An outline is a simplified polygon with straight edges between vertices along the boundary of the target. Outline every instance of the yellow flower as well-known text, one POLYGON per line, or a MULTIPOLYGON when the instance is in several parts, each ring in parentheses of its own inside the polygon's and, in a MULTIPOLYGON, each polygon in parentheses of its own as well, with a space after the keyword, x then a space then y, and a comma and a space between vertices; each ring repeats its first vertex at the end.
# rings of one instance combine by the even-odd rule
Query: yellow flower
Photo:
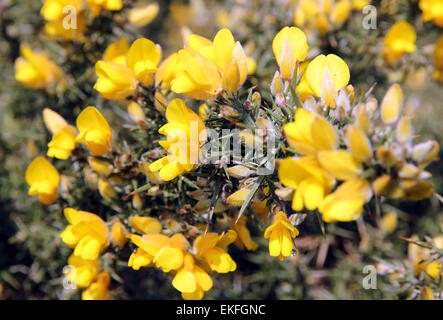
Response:
POLYGON ((296 27, 285 27, 274 37, 272 46, 275 57, 280 68, 280 72, 284 80, 291 80, 295 69, 299 62, 305 60, 308 49, 307 39, 303 31, 296 27))
POLYGON ((129 42, 127 38, 124 37, 112 43, 106 48, 103 56, 103 60, 106 61, 115 63, 123 65, 126 65, 126 56, 128 52, 129 48, 129 42))
POLYGON ((443 27, 443 1, 441 0, 420 0, 419 2, 419 6, 423 13, 423 21, 428 21, 433 20, 433 21, 437 26, 442 27, 443 27))
POLYGON ((46 21, 45 28, 46 33, 52 36, 61 37, 66 40, 71 40, 75 39, 80 41, 84 41, 83 33, 86 28, 86 18, 83 12, 84 5, 82 0, 45 0, 40 12, 46 21))
POLYGON ((43 52, 40 53, 32 51, 28 44, 21 45, 21 56, 15 62, 15 79, 24 85, 31 88, 40 89, 46 88, 55 83, 59 83, 60 87, 64 89, 63 71, 49 59, 47 53, 43 52))
POLYGON ((424 286, 422 290, 420 295, 420 299, 423 300, 434 300, 434 296, 432 291, 428 286, 424 286))
POLYGON ((85 15, 82 11, 76 14, 76 27, 72 27, 66 28, 65 23, 64 17, 53 21, 49 21, 45 23, 45 32, 49 35, 57 38, 59 37, 65 40, 74 40, 78 42, 83 42, 85 38, 84 35, 87 25, 87 20, 85 15))
POLYGON ((77 118, 76 122, 79 133, 75 141, 85 143, 90 152, 94 153, 96 155, 100 156, 110 151, 113 141, 111 130, 106 120, 96 108, 92 106, 89 106, 81 112, 77 118))
POLYGON ((306 70, 306 81, 313 91, 314 95, 322 98, 322 103, 330 107, 334 108, 337 95, 337 92, 348 84, 350 77, 349 69, 346 63, 339 57, 333 54, 328 54, 327 56, 323 55, 319 55, 310 62, 306 70))
POLYGON ((340 25, 344 23, 347 19, 351 10, 351 0, 338 0, 334 5, 331 12, 330 17, 331 22, 336 25, 340 25))
POLYGON ((204 100, 215 97, 224 90, 229 91, 235 91, 246 79, 248 72, 247 61, 246 56, 240 43, 235 41, 231 33, 228 29, 221 29, 216 35, 213 42, 197 35, 191 35, 188 39, 189 46, 178 52, 180 65, 177 71, 177 76, 172 82, 171 91, 178 93, 182 93, 192 98, 197 99, 204 100))
POLYGON ((331 150, 337 148, 338 144, 338 136, 335 129, 327 120, 316 114, 299 107, 296 111, 294 121, 283 125, 284 132, 288 139, 290 146, 300 153, 308 155, 316 155, 318 151, 325 150, 331 150))
POLYGON ((156 219, 151 217, 133 216, 129 218, 129 222, 132 227, 139 232, 147 234, 160 233, 162 230, 162 226, 160 222, 156 219))
POLYGON ((316 27, 319 33, 323 35, 330 31, 331 28, 327 17, 325 14, 319 14, 316 19, 316 27))
POLYGON ((110 202, 114 201, 112 200, 117 197, 117 194, 115 190, 111 184, 107 179, 101 178, 100 178, 98 182, 98 188, 100 193, 103 198, 110 202))
POLYGON ((47 156, 65 160, 67 159, 76 146, 75 138, 77 134, 76 128, 70 125, 57 113, 50 109, 46 108, 43 111, 43 116, 45 124, 49 130, 53 135, 52 140, 48 144, 49 150, 48 148, 47 156))
POLYGON ((340 180, 347 180, 355 178, 362 174, 363 170, 363 167, 361 163, 355 159, 351 153, 345 150, 330 150, 326 151, 321 151, 318 155, 318 160, 321 166, 328 172, 340 180))
POLYGON ((212 279, 207 272, 196 264, 194 258, 191 253, 186 253, 183 260, 183 264, 181 268, 177 272, 173 280, 172 279, 172 284, 175 288, 181 292, 183 299, 188 300, 200 300, 203 298, 204 292, 211 289, 213 285, 212 279))
POLYGON ((342 184, 332 193, 325 198, 319 208, 322 217, 325 222, 342 221, 352 221, 359 218, 364 204, 369 201, 372 196, 372 192, 369 183, 365 180, 357 178, 355 179, 348 180, 342 184))
POLYGON ((278 171, 278 176, 281 183, 290 188, 296 190, 293 197, 292 206, 293 210, 300 211, 305 207, 310 210, 314 210, 319 207, 325 197, 332 189, 335 183, 335 181, 332 176, 322 169, 316 159, 310 155, 298 158, 287 158, 281 161, 278 171))
POLYGON ((97 281, 91 284, 82 294, 82 300, 109 300, 110 298, 110 293, 108 289, 110 282, 110 276, 108 272, 103 272, 98 275, 98 277, 97 281))
POLYGON ((44 123, 48 130, 53 134, 61 130, 69 124, 66 121, 61 115, 54 111, 48 108, 45 108, 42 114, 44 123))
POLYGON ((152 3, 148 2, 142 2, 136 4, 133 8, 129 10, 128 15, 128 19, 130 23, 138 27, 142 27, 147 25, 151 23, 155 19, 158 14, 160 7, 156 2, 152 3))
MULTIPOLYGON (((434 279, 438 279, 439 277, 443 276, 443 271, 439 272, 442 266, 441 260, 429 260, 431 254, 428 249, 419 246, 413 243, 409 243, 408 248, 408 258, 412 263, 414 267, 415 272, 421 274, 419 273, 425 272, 426 276, 434 279)), ((432 239, 437 249, 443 249, 443 235, 436 236, 432 239)), ((414 235, 410 238, 418 241, 418 236, 414 235)))
POLYGON ((371 4, 371 0, 352 0, 352 9, 357 11, 361 11, 362 10, 367 6, 371 4))
POLYGON ((102 10, 114 11, 118 11, 122 9, 123 5, 122 0, 86 0, 86 1, 89 6, 94 17, 98 16, 102 10))
POLYGON ((179 269, 183 266, 184 258, 189 246, 189 244, 185 237, 181 234, 176 234, 169 238, 166 236, 159 234, 147 234, 142 237, 135 235, 128 235, 132 242, 138 246, 138 248, 136 252, 132 254, 128 262, 128 266, 130 266, 137 271, 141 267, 150 266, 154 264, 156 267, 161 268, 164 272, 168 272, 179 269))
POLYGON ((60 236, 63 242, 71 248, 75 248, 74 255, 79 256, 83 259, 88 260, 96 260, 99 255, 108 244, 108 237, 109 231, 104 221, 98 216, 92 213, 84 211, 78 211, 72 208, 65 208, 64 213, 66 218, 70 223, 61 234, 60 236))
POLYGON ((236 232, 238 236, 236 240, 235 241, 235 245, 237 245, 242 251, 245 247, 248 250, 253 251, 257 250, 258 246, 258 244, 252 240, 249 229, 247 228, 246 223, 247 219, 243 214, 237 221, 237 217, 235 217, 232 221, 231 228, 236 232))
POLYGON ((97 81, 94 86, 94 89, 98 91, 102 97, 113 100, 114 99, 124 99, 134 93, 136 89, 137 81, 133 72, 130 68, 125 65, 113 62, 108 62, 100 59, 95 66, 95 70, 98 77, 97 81))
POLYGON ((120 248, 124 246, 127 240, 126 234, 126 230, 123 224, 117 219, 114 223, 111 230, 111 241, 116 245, 120 247, 120 248))
POLYGON ((47 155, 49 157, 54 157, 58 159, 64 160, 68 159, 69 156, 76 146, 76 141, 75 139, 77 135, 77 131, 75 127, 68 125, 60 131, 56 132, 53 136, 51 141, 48 144, 49 150, 48 148, 47 155))
POLYGON ((364 131, 363 131, 356 126, 351 125, 346 128, 345 135, 345 141, 348 148, 352 154, 355 159, 359 162, 364 162, 368 160, 372 157, 372 147, 370 142, 364 131))
POLYGON ((155 83, 158 87, 161 83, 161 89, 166 90, 170 90, 172 81, 175 79, 178 66, 179 62, 179 53, 173 53, 161 63, 155 75, 155 83))
POLYGON ((388 234, 392 233, 396 228, 398 223, 398 217, 396 213, 392 211, 386 212, 382 219, 381 224, 381 228, 388 234))
POLYGON ((27 168, 25 174, 26 181, 30 187, 28 194, 32 196, 38 195, 41 203, 48 205, 54 202, 58 197, 57 188, 59 184, 60 180, 60 176, 56 168, 47 160, 43 157, 39 156, 32 161, 27 168))
POLYGON ((220 273, 227 273, 235 270, 237 266, 227 251, 227 246, 235 241, 237 237, 236 231, 230 230, 220 235, 216 233, 208 233, 198 236, 194 242, 194 249, 197 256, 206 262, 211 270, 220 273))
POLYGON ((246 58, 247 62, 247 75, 249 75, 254 74, 257 66, 257 62, 251 57, 247 56, 246 58))
POLYGON ((167 236, 160 234, 146 234, 142 236, 131 234, 126 236, 138 247, 134 253, 132 253, 128 261, 128 266, 133 268, 134 270, 138 270, 142 267, 152 266, 154 258, 158 252, 161 248, 169 243, 169 239, 167 236))
POLYGON ((159 174, 161 179, 168 181, 173 179, 184 172, 188 172, 196 168, 199 160, 200 147, 206 140, 206 132, 204 124, 200 117, 190 109, 186 107, 185 103, 180 99, 174 99, 167 105, 166 116, 168 123, 163 126, 159 129, 159 133, 167 136, 167 140, 159 142, 161 146, 168 151, 168 155, 156 161, 149 166, 150 171, 154 172, 160 170, 159 174))
POLYGON ((88 160, 89 164, 93 170, 105 176, 108 176, 112 173, 113 169, 113 165, 108 162, 99 160, 92 157, 91 156, 88 160))
POLYGON ((68 259, 68 265, 74 268, 69 270, 66 276, 70 283, 74 283, 77 288, 84 288, 89 286, 97 277, 99 273, 100 267, 100 262, 97 260, 85 260, 78 256, 72 254, 68 259))
POLYGON ((403 102, 403 95, 401 87, 395 83, 389 88, 384 97, 381 104, 381 115, 382 121, 386 124, 392 124, 396 122, 400 114, 401 109, 403 102))
POLYGON ((395 60, 399 59, 406 53, 413 53, 416 49, 415 43, 416 39, 416 33, 412 25, 405 21, 398 21, 390 28, 384 39, 384 47, 382 52, 385 60, 389 65, 393 64, 395 60))
POLYGON ((153 76, 157 70, 157 66, 161 58, 161 48, 146 38, 137 39, 128 50, 127 40, 123 38, 110 45, 106 50, 103 59, 96 63, 95 68, 98 78, 94 87, 105 99, 124 99, 134 93, 137 87, 137 80, 148 87, 152 84, 153 76))
POLYGON ((300 97, 301 101, 304 102, 308 96, 313 95, 315 94, 309 85, 306 79, 306 70, 310 62, 306 61, 300 64, 300 66, 299 73, 303 75, 302 76, 299 83, 296 88, 297 93, 300 97))
POLYGON ((145 119, 145 115, 143 110, 140 105, 136 102, 134 101, 130 101, 127 106, 128 112, 132 119, 137 122, 145 119))
POLYGON ((132 70, 136 78, 146 86, 150 86, 152 83, 154 74, 157 70, 157 66, 160 61, 161 57, 161 50, 159 46, 154 44, 153 42, 146 38, 136 39, 129 49, 127 56, 127 63, 128 67, 132 70))
POLYGON ((63 11, 66 6, 72 6, 76 11, 80 11, 84 8, 83 0, 44 0, 43 6, 40 11, 41 15, 45 18, 45 20, 51 21, 59 19, 64 17, 65 13, 63 11))
POLYGON ((279 260, 282 261, 287 257, 292 256, 292 251, 294 247, 293 240, 297 235, 298 237, 299 231, 291 223, 284 212, 280 211, 276 215, 274 219, 274 223, 268 227, 265 231, 264 235, 265 239, 269 239, 269 250, 270 256, 279 257, 279 260))

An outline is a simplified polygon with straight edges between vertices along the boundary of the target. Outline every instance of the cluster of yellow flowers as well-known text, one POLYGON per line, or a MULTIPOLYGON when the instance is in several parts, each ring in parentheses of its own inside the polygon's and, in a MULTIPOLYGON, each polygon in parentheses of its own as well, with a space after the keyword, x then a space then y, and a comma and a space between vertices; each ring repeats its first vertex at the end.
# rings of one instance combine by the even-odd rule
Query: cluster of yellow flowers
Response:
MULTIPOLYGON (((102 114, 93 105, 83 109, 76 119, 76 126, 71 125, 59 114, 47 107, 43 112, 44 123, 52 136, 46 156, 62 160, 77 159, 75 155, 83 143, 89 152, 81 164, 101 175, 92 182, 108 204, 120 200, 113 183, 127 185, 124 191, 133 197, 133 208, 142 208, 141 192, 166 195, 164 186, 178 181, 198 190, 182 194, 180 203, 198 201, 194 207, 172 208, 177 215, 195 213, 208 215, 207 231, 192 225, 194 233, 186 233, 184 228, 172 228, 161 218, 140 216, 113 218, 108 223, 94 213, 64 207, 64 212, 69 224, 59 237, 74 251, 67 261, 73 268, 67 278, 79 288, 87 288, 82 294, 82 299, 110 299, 110 273, 102 270, 99 257, 112 243, 121 249, 129 240, 136 248, 128 259, 128 266, 134 269, 153 266, 173 275, 172 285, 187 299, 201 299, 214 284, 210 274, 232 272, 238 267, 228 252, 228 244, 235 243, 240 249, 255 250, 260 246, 252 239, 247 223, 255 214, 266 227, 262 237, 269 240, 269 255, 282 261, 293 255, 298 230, 290 213, 303 211, 318 212, 324 222, 353 221, 360 218, 366 204, 372 199, 421 199, 431 196, 434 192, 426 166, 437 158, 439 147, 436 141, 414 142, 413 111, 404 107, 402 88, 397 84, 391 85, 380 104, 369 92, 360 96, 349 82, 351 77, 347 63, 336 54, 310 56, 307 36, 300 28, 287 26, 280 30, 273 39, 272 48, 278 68, 274 74, 266 103, 259 92, 251 88, 246 96, 242 87, 256 67, 255 61, 247 57, 243 47, 226 27, 218 31, 212 41, 196 34, 187 35, 184 48, 162 60, 162 48, 149 39, 141 38, 130 44, 125 36, 109 45, 95 67, 97 81, 93 87, 103 99, 118 100, 126 105, 129 114, 142 131, 155 122, 163 122, 157 132, 167 138, 158 142, 163 149, 142 150, 135 155, 115 142, 119 137, 102 114), (277 170, 264 175, 257 173, 264 163, 231 163, 223 158, 213 165, 203 164, 201 150, 208 139, 207 130, 224 127, 263 129, 262 137, 267 137, 267 130, 276 132, 281 141, 273 152, 279 158, 275 162, 277 170), (211 173, 191 182, 187 173, 205 168, 222 173, 227 185, 214 189, 211 173), (228 216, 230 224, 223 233, 207 232, 214 212, 220 218, 228 216), (143 172, 148 180, 147 187, 136 188, 129 180, 143 172), (117 163, 124 157, 133 159, 134 170, 124 171, 117 163), (143 107, 154 109, 161 117, 148 120, 143 107), (192 99, 201 100, 198 115, 190 106, 196 104, 192 99), (127 222, 135 231, 127 234, 127 222)), ((344 23, 352 9, 360 10, 371 1, 332 0, 324 1, 297 1, 294 24, 325 33, 331 30, 330 24, 338 26, 344 23)), ((41 12, 45 19, 47 34, 80 40, 86 24, 84 1, 46 0, 41 12), (66 5, 74 6, 81 27, 72 32, 62 26, 66 5)), ((63 71, 43 54, 34 53, 26 44, 16 64, 16 79, 31 88, 45 88, 55 83, 63 84, 63 71)), ((49 206, 59 198, 58 185, 70 183, 50 161, 39 155, 29 165, 25 174, 30 196, 38 196, 41 203, 49 206)), ((388 65, 416 50, 416 33, 409 23, 401 21, 394 24, 384 39, 383 57, 388 65)), ((131 19, 136 26, 148 24, 158 13, 158 5, 139 4, 131 19)), ((120 0, 87 0, 92 16, 98 16, 102 10, 118 11, 123 8, 120 0)), ((425 20, 433 19, 437 25, 441 22, 437 2, 420 1, 425 20)), ((442 51, 443 45, 441 36, 435 49, 435 80, 443 80, 442 51)), ((241 131, 242 144, 255 146, 260 134, 241 131)), ((435 267, 428 265, 428 274, 435 274, 435 267)))
POLYGON ((145 224, 142 228, 137 229, 145 234, 141 236, 132 233, 127 237, 138 247, 129 259, 128 265, 135 270, 145 267, 154 266, 161 269, 164 272, 170 272, 174 274, 172 284, 177 290, 181 292, 183 298, 189 300, 199 300, 203 298, 204 293, 212 288, 213 284, 210 274, 211 272, 224 273, 230 272, 236 270, 236 264, 228 253, 227 246, 236 240, 237 234, 232 229, 220 235, 216 233, 207 233, 200 235, 194 240, 193 246, 191 249, 187 239, 181 234, 177 233, 170 237, 155 232, 149 224, 145 224))
POLYGON ((362 10, 365 6, 372 4, 370 0, 310 0, 306 1, 297 1, 294 11, 294 25, 304 29, 308 32, 316 29, 320 34, 324 34, 330 31, 333 27, 336 28, 342 25, 347 20, 351 10, 362 10))
POLYGON ((15 62, 15 79, 28 87, 38 89, 47 88, 57 82, 61 89, 64 89, 65 84, 63 78, 63 72, 59 66, 50 60, 45 52, 35 52, 25 43, 21 48, 21 56, 15 62))
POLYGON ((110 276, 108 272, 103 272, 99 273, 100 265, 98 258, 100 254, 108 245, 109 231, 104 221, 98 216, 92 213, 84 211, 79 211, 72 208, 65 208, 64 213, 66 218, 70 223, 60 236, 64 243, 75 250, 68 260, 68 264, 75 268, 67 272, 67 277, 70 282, 75 284, 76 288, 87 288, 82 294, 82 300, 108 300, 110 296, 108 289, 110 281, 110 276))
MULTIPOLYGON (((89 15, 91 19, 97 18, 103 10, 114 12, 120 12, 123 8, 123 0, 45 0, 40 12, 45 21, 45 31, 48 35, 66 40, 74 40, 78 42, 82 42, 86 39, 84 34, 87 29, 89 15)), ((159 12, 160 9, 158 3, 147 1, 145 2, 141 1, 134 4, 125 14, 129 23, 137 27, 142 27, 147 25, 153 21, 159 12)))

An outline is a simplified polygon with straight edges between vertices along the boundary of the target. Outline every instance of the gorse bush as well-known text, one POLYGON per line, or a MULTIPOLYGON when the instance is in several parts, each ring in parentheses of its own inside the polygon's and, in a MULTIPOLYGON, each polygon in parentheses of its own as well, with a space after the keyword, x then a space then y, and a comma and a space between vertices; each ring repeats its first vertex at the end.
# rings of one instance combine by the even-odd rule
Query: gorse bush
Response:
POLYGON ((314 1, 201 1, 45 0, 41 4, 9 1, 2 5, 2 62, 9 77, 5 81, 1 143, 2 181, 2 238, 5 263, 0 263, 0 295, 6 298, 157 299, 179 298, 187 299, 218 298, 402 298, 441 299, 442 293, 443 259, 440 161, 441 126, 442 38, 438 36, 443 19, 442 1, 314 1), (366 266, 373 266, 379 280, 366 287, 366 266))

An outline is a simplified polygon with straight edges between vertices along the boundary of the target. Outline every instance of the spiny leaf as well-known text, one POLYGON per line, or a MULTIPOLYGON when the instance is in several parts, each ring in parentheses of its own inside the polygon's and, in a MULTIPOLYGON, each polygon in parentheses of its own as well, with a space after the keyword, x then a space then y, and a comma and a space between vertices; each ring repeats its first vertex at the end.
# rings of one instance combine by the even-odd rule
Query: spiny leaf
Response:
POLYGON ((239 219, 242 215, 250 203, 252 199, 262 183, 265 177, 266 176, 259 176, 257 180, 253 185, 247 197, 241 207, 236 220, 235 223, 237 223, 239 219))

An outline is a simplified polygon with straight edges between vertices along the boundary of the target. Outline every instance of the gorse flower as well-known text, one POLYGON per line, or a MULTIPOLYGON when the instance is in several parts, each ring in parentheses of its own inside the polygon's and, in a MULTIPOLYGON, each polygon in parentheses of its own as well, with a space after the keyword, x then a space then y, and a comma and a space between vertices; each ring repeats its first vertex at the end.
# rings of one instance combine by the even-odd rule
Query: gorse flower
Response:
POLYGON ((136 4, 128 13, 128 19, 130 23, 138 27, 142 27, 147 25, 151 23, 155 19, 159 12, 160 8, 159 4, 155 2, 151 3, 152 2, 142 2, 136 4))
POLYGON ((25 174, 26 182, 31 186, 27 194, 33 196, 38 195, 41 203, 48 205, 54 202, 58 197, 57 189, 60 181, 60 176, 56 168, 47 160, 44 157, 38 156, 29 165, 26 170, 25 174))
POLYGON ((181 292, 182 296, 185 300, 200 300, 203 298, 204 292, 209 290, 213 287, 213 282, 211 278, 207 272, 196 264, 196 262, 192 254, 188 253, 184 255, 182 267, 178 269, 173 280, 172 279, 172 284, 177 290, 181 292))
POLYGON ((428 21, 432 20, 437 26, 442 27, 443 27, 443 1, 441 0, 420 0, 419 2, 419 6, 423 13, 423 21, 428 21))
POLYGON ((392 65, 395 61, 399 59, 406 53, 413 53, 416 49, 415 43, 416 39, 416 33, 414 29, 408 22, 404 21, 397 21, 389 30, 384 39, 384 47, 382 53, 385 60, 388 65, 392 65))
POLYGON ((328 54, 327 56, 323 55, 319 55, 310 62, 306 70, 306 81, 316 97, 321 97, 323 104, 332 108, 336 107, 337 92, 348 84, 350 77, 349 69, 346 63, 339 57, 333 54, 328 54))
POLYGON ((285 135, 287 136, 289 145, 302 154, 316 156, 318 151, 325 150, 330 150, 335 149, 338 145, 338 137, 335 128, 325 119, 317 114, 313 113, 301 108, 296 110, 294 121, 286 124, 283 127, 285 135))
POLYGON ((126 230, 123 224, 118 219, 114 221, 114 222, 112 226, 111 233, 111 241, 120 248, 124 246, 128 240, 126 236, 127 234, 126 230))
POLYGON ((96 108, 91 105, 82 111, 77 118, 76 122, 79 133, 76 138, 76 142, 86 143, 87 148, 96 155, 100 156, 110 151, 113 143, 113 139, 111 130, 106 120, 96 108))
POLYGON ((112 202, 112 198, 113 199, 117 197, 117 194, 111 183, 106 179, 104 178, 100 178, 98 182, 98 189, 100 193, 103 198, 110 202, 112 202))
POLYGON ((127 49, 127 43, 123 38, 110 45, 105 52, 104 58, 96 63, 95 68, 98 79, 94 87, 105 99, 123 99, 134 93, 137 87, 137 80, 146 86, 150 86, 153 81, 154 74, 157 70, 157 66, 161 58, 161 48, 146 38, 136 39, 129 49, 127 49))
POLYGON ((108 244, 108 239, 109 231, 104 221, 98 216, 92 213, 84 211, 78 211, 72 208, 66 208, 63 213, 70 224, 67 226, 60 236, 63 242, 70 247, 74 249, 74 255, 80 257, 85 260, 93 260, 97 259, 99 255, 108 244))
POLYGON ((101 60, 95 65, 95 69, 98 79, 94 87, 100 94, 102 96, 107 99, 123 99, 132 94, 136 90, 137 80, 132 70, 128 66, 117 63, 103 61, 101 60))
POLYGON ((59 159, 66 160, 70 156, 71 152, 75 149, 76 145, 75 139, 77 135, 77 131, 76 128, 68 124, 62 116, 50 109, 46 108, 43 111, 43 116, 45 124, 48 129, 53 135, 52 140, 48 143, 48 147, 47 156, 52 157, 59 159))
POLYGON ((167 140, 159 142, 161 146, 168 151, 168 155, 156 161, 149 166, 150 171, 154 172, 160 170, 159 174, 160 178, 166 181, 170 181, 182 173, 190 171, 196 168, 200 159, 200 145, 206 141, 206 131, 203 122, 199 116, 186 106, 182 99, 174 99, 168 105, 166 111, 166 117, 169 122, 159 129, 159 133, 167 135, 167 140))
POLYGON ((298 64, 305 59, 308 49, 307 39, 303 31, 295 27, 285 27, 274 37, 272 45, 273 50, 277 63, 280 67, 280 73, 283 79, 287 80, 291 80, 298 64))
POLYGON ((312 156, 303 156, 305 157, 293 158, 287 158, 281 161, 278 171, 279 180, 283 185, 296 190, 293 197, 292 204, 292 209, 298 211, 302 210, 305 207, 310 210, 315 210, 320 206, 324 198, 332 189, 335 183, 335 179, 321 167, 317 160, 312 156))
POLYGON ((30 88, 41 89, 47 88, 53 84, 58 83, 59 87, 63 89, 65 85, 63 78, 63 72, 58 66, 49 59, 47 53, 43 52, 34 52, 27 44, 23 44, 20 49, 21 55, 15 62, 15 79, 30 88))
POLYGON ((110 298, 110 292, 108 288, 111 280, 110 276, 108 272, 103 272, 98 275, 97 281, 89 285, 89 286, 82 294, 82 300, 109 300, 110 298))
POLYGON ((119 39, 110 44, 105 50, 104 54, 103 55, 103 61, 111 62, 123 65, 126 65, 126 57, 129 50, 129 41, 127 38, 123 37, 119 39))
POLYGON ((102 10, 114 11, 118 11, 122 9, 123 5, 123 4, 122 0, 86 0, 86 1, 90 8, 93 15, 94 16, 98 16, 102 10))
POLYGON ((352 221, 357 219, 360 215, 363 209, 363 205, 371 199, 372 193, 369 183, 365 180, 356 178, 354 179, 348 180, 342 184, 332 193, 326 196, 320 205, 319 210, 322 215, 322 219, 326 222, 341 221, 352 221))
MULTIPOLYGON (((439 279, 443 275, 443 271, 441 269, 443 265, 441 259, 432 258, 432 254, 431 250, 421 247, 414 243, 409 243, 408 250, 408 257, 414 268, 414 271, 419 274, 424 273, 428 277, 435 279, 439 279)), ((438 236, 433 238, 432 241, 437 249, 443 249, 443 235, 438 236)), ((418 240, 417 235, 414 235, 410 238, 413 240, 418 240)))
POLYGON ((126 236, 138 247, 134 253, 132 253, 128 261, 128 266, 133 268, 134 270, 138 270, 142 267, 145 267, 154 265, 153 261, 158 252, 161 248, 169 243, 169 239, 167 236, 160 234, 147 234, 142 236, 131 234, 126 236))
POLYGON ((361 10, 371 1, 361 0, 326 0, 328 1, 320 0, 302 0, 297 2, 294 11, 293 10, 294 25, 301 27, 308 32, 316 30, 321 34, 325 34, 335 27, 342 25, 347 20, 352 9, 361 10), (356 3, 357 1, 362 3, 356 3))
POLYGON ((237 233, 237 238, 234 243, 241 249, 247 248, 245 249, 252 251, 258 250, 257 249, 259 245, 257 243, 252 240, 250 232, 246 225, 247 220, 245 216, 243 214, 239 219, 235 218, 233 220, 231 226, 233 230, 237 233))
POLYGON ((77 288, 85 288, 89 286, 97 277, 99 273, 100 268, 100 264, 99 260, 86 260, 79 256, 72 254, 68 259, 68 265, 74 268, 68 271, 67 276, 68 281, 75 284, 77 288))
POLYGON ((269 252, 271 256, 278 257, 281 262, 287 257, 292 256, 292 252, 294 247, 293 240, 297 235, 298 237, 299 231, 291 223, 284 212, 281 211, 276 214, 274 219, 274 223, 265 230, 264 237, 269 240, 269 252))
POLYGON ((198 236, 194 242, 194 250, 197 256, 207 263, 207 264, 210 269, 219 273, 227 273, 235 270, 237 266, 227 251, 227 246, 235 241, 237 237, 236 231, 230 230, 229 231, 220 235, 216 233, 208 233, 198 236))
POLYGON ((220 94, 224 90, 229 92, 236 91, 241 84, 245 81, 248 73, 247 62, 246 56, 240 43, 235 41, 231 33, 228 29, 222 29, 215 36, 213 42, 205 38, 195 35, 191 35, 188 39, 188 46, 184 49, 178 52, 180 63, 176 71, 176 77, 171 83, 171 91, 178 93, 182 93, 194 99, 207 99, 212 98, 220 94))
POLYGON ((45 0, 40 12, 46 21, 45 26, 45 30, 48 35, 56 37, 60 37, 66 40, 72 40, 83 41, 84 39, 83 33, 86 29, 86 17, 83 10, 85 8, 83 0, 45 0))
POLYGON ((170 90, 172 81, 175 79, 178 66, 179 66, 179 53, 173 53, 160 64, 158 69, 155 75, 155 82, 156 86, 160 86, 164 90, 170 90))
POLYGON ((137 231, 145 234, 160 233, 162 229, 162 225, 161 224, 157 219, 150 217, 137 216, 133 216, 129 218, 129 222, 132 227, 137 231))

